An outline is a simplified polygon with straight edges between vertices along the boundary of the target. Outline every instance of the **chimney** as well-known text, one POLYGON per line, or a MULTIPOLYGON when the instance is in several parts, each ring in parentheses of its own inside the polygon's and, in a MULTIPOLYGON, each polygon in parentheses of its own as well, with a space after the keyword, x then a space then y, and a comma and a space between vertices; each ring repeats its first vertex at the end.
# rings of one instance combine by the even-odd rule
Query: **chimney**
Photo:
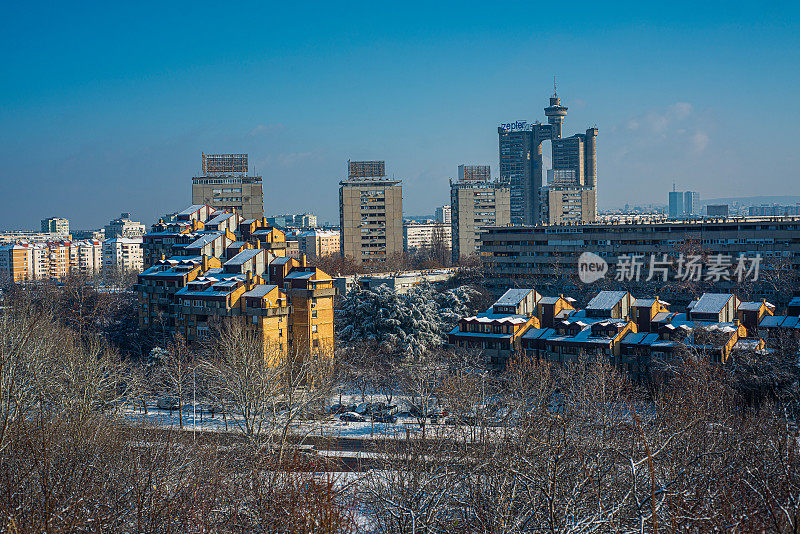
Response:
POLYGON ((302 254, 301 257, 301 265, 304 269, 307 265, 307 259, 306 254, 302 254))
POLYGON ((246 290, 249 291, 253 289, 255 285, 255 282, 252 275, 252 271, 248 269, 246 273, 246 290))
POLYGON ((204 253, 202 256, 202 263, 201 268, 203 273, 205 273, 208 269, 208 256, 204 253))
POLYGON ((260 239, 256 239, 256 249, 261 249, 261 243, 260 239))

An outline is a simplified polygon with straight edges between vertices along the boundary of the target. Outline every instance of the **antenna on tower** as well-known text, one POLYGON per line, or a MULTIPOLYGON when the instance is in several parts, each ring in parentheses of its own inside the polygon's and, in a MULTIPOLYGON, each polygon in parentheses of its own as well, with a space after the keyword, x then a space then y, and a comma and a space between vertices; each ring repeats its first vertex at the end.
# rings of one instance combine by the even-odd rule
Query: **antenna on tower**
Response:
POLYGON ((557 97, 557 90, 556 81, 556 77, 554 74, 554 97, 557 97))

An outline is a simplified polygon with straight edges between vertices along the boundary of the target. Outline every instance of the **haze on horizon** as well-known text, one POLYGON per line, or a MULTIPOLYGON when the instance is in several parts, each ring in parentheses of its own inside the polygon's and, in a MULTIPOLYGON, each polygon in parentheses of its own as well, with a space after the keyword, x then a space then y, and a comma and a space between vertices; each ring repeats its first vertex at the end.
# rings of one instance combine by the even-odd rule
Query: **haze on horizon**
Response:
POLYGON ((738 3, 675 3, 658 7, 634 3, 611 8, 586 2, 532 6, 523 2, 476 8, 454 3, 352 4, 344 8, 316 2, 295 6, 255 3, 224 8, 205 3, 124 5, 96 3, 50 5, 38 2, 9 4, 0 23, 4 55, 0 93, 1 229, 35 229, 44 216, 68 216, 74 229, 98 228, 123 211, 146 223, 191 203, 191 177, 199 172, 201 152, 247 152, 252 168, 264 178, 265 214, 313 211, 324 221, 338 221, 338 181, 344 177, 347 159, 384 159, 390 175, 403 179, 405 214, 424 214, 449 201, 449 181, 460 163, 488 164, 498 173, 497 124, 517 120, 541 120, 556 74, 561 102, 569 108, 564 135, 598 126, 598 194, 600 208, 640 203, 664 203, 671 186, 699 191, 702 198, 800 194, 797 127, 800 122, 800 48, 797 4, 788 2, 738 3))

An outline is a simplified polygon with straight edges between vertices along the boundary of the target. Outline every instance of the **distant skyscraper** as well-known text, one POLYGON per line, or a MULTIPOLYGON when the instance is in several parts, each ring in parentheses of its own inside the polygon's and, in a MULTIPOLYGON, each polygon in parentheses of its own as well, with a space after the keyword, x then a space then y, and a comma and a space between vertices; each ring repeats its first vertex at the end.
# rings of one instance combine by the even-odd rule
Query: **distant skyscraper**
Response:
POLYGON ((669 218, 673 219, 682 218, 685 212, 684 207, 684 199, 685 197, 684 192, 671 191, 669 194, 669 218))
POLYGON ((340 223, 340 243, 342 255, 353 259, 356 263, 369 262, 384 262, 389 255, 403 252, 403 229, 402 188, 401 181, 386 178, 384 161, 372 161, 362 162, 348 161, 348 178, 340 182, 339 195, 340 223))
POLYGON ((436 208, 435 213, 435 218, 437 222, 442 223, 448 225, 451 223, 451 205, 444 205, 436 208))
POLYGON ((669 194, 669 218, 676 219, 699 217, 700 213, 700 200, 699 193, 691 191, 671 191, 669 194))
MULTIPOLYGON (((570 186, 597 188, 596 147, 597 128, 587 129, 585 134, 576 134, 568 138, 562 138, 563 121, 567 114, 567 107, 562 105, 559 97, 555 94, 550 99, 550 105, 544 110, 549 124, 534 123, 530 124, 526 121, 503 124, 498 128, 499 142, 500 180, 511 187, 511 224, 522 224, 557 223, 542 218, 549 212, 540 205, 544 197, 540 190, 542 186, 542 142, 552 140, 553 171, 573 171, 573 178, 570 186)), ((586 206, 584 215, 596 211, 596 195, 584 195, 595 206, 586 206)))
POLYGON ((696 217, 700 215, 700 198, 699 193, 691 191, 686 191, 684 195, 684 209, 686 217, 696 217))
POLYGON ((262 176, 249 176, 248 154, 202 154, 202 176, 192 177, 192 204, 197 205, 209 205, 216 209, 236 212, 246 219, 258 219, 263 217, 263 201, 262 176))

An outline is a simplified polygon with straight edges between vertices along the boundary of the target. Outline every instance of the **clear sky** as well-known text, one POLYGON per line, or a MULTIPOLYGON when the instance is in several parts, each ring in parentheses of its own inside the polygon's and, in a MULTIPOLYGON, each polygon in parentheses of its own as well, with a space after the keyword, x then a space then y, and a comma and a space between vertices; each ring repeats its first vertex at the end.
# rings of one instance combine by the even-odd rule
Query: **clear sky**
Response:
POLYGON ((0 228, 35 229, 43 216, 68 216, 74 229, 99 227, 124 210, 145 223, 191 203, 191 177, 200 170, 201 152, 248 152, 255 171, 264 176, 265 214, 316 211, 322 221, 338 221, 338 181, 345 175, 347 159, 385 159, 389 174, 403 179, 405 215, 425 214, 449 200, 448 178, 454 176, 460 163, 490 164, 494 175, 498 170, 497 124, 517 120, 541 120, 556 74, 562 103, 569 107, 565 136, 598 126, 599 207, 665 201, 673 182, 706 198, 774 194, 800 194, 800 90, 800 32, 797 2, 640 2, 610 6, 604 2, 501 2, 476 7, 468 2, 268 3, 214 5, 201 2, 6 3, 0 15, 0 103, 0 228))

